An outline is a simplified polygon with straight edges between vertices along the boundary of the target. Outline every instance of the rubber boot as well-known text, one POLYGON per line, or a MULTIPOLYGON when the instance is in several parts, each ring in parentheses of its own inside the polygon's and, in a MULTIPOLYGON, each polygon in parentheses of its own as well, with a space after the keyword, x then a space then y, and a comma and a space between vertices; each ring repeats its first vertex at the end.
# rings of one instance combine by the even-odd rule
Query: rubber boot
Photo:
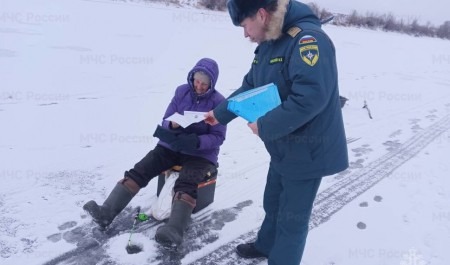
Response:
POLYGON ((100 207, 96 202, 92 200, 86 203, 82 208, 89 213, 93 219, 93 221, 99 225, 100 227, 105 228, 110 225, 116 216, 126 207, 133 197, 137 194, 139 190, 139 186, 131 179, 126 178, 118 182, 102 205, 100 207))
POLYGON ((196 204, 196 200, 189 195, 185 193, 181 192, 177 192, 174 197, 170 216, 168 222, 164 225, 159 227, 156 232, 155 236, 155 240, 159 243, 163 245, 171 247, 178 246, 182 243, 183 239, 183 234, 186 229, 191 216, 193 210, 196 204))

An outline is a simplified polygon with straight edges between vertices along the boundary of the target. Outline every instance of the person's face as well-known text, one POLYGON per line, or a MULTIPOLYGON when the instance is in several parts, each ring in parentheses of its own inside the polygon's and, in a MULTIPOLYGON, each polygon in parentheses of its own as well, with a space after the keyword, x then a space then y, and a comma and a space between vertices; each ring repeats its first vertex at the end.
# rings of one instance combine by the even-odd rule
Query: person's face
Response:
POLYGON ((196 94, 201 95, 205 93, 206 93, 209 88, 209 83, 206 83, 198 79, 195 79, 194 77, 194 89, 196 93, 196 94))
POLYGON ((268 13, 262 8, 260 8, 256 14, 254 16, 245 18, 242 22, 241 25, 244 29, 244 35, 245 37, 250 39, 251 42, 254 42, 259 44, 264 41, 266 37, 268 17, 268 13))

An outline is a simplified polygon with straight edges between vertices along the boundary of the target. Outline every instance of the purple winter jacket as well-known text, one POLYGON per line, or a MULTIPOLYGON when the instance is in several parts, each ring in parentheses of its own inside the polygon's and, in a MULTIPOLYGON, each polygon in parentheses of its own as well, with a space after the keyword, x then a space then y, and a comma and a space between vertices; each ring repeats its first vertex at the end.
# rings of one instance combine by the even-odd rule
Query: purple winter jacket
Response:
MULTIPOLYGON (((199 61, 188 74, 187 81, 189 83, 181 85, 176 89, 175 94, 167 108, 163 118, 162 126, 170 130, 170 121, 164 120, 168 117, 177 112, 183 115, 185 111, 192 111, 207 112, 213 109, 225 100, 224 96, 214 89, 218 78, 219 73, 218 64, 213 60, 208 58, 204 58, 199 61), (193 79, 194 73, 198 71, 202 71, 210 77, 211 81, 211 86, 207 92, 201 95, 197 95, 194 90, 193 79)), ((195 133, 199 138, 199 148, 192 152, 181 152, 187 154, 202 157, 217 165, 219 149, 225 139, 226 131, 226 125, 219 124, 214 126, 210 126, 203 121, 192 124, 185 128, 180 127, 174 130, 186 133, 195 133)), ((173 150, 169 144, 161 140, 157 144, 173 150)))

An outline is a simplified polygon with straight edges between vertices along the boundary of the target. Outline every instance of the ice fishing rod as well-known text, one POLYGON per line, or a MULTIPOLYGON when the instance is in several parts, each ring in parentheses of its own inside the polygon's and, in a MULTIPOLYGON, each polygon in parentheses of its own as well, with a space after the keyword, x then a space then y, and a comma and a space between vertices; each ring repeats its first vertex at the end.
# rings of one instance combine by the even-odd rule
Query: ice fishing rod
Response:
POLYGON ((143 249, 141 245, 133 244, 132 243, 131 239, 135 229, 137 222, 141 222, 149 220, 148 215, 145 214, 140 212, 141 208, 139 207, 137 207, 137 213, 136 213, 132 227, 129 238, 126 248, 127 253, 130 254, 135 254, 141 252, 143 249))

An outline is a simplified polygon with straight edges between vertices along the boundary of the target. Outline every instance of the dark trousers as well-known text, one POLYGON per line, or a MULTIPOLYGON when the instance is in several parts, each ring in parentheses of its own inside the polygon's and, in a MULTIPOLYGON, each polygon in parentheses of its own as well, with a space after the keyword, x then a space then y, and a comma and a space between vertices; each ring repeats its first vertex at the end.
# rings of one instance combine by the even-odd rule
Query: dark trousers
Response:
POLYGON ((185 192, 195 199, 197 199, 197 190, 198 184, 205 180, 206 177, 215 174, 218 168, 213 163, 206 159, 200 157, 188 155, 173 151, 162 146, 158 145, 150 152, 130 170, 125 172, 125 177, 131 178, 133 180, 142 188, 147 186, 150 180, 162 173, 162 172, 170 169, 176 165, 183 166, 175 183, 174 192, 185 192))
POLYGON ((276 172, 273 168, 269 168, 268 176, 264 194, 263 206, 266 214, 256 240, 255 247, 261 252, 268 255, 268 265, 299 265, 303 254, 309 227, 308 227, 314 200, 321 182, 321 178, 304 180, 293 180, 276 172))

